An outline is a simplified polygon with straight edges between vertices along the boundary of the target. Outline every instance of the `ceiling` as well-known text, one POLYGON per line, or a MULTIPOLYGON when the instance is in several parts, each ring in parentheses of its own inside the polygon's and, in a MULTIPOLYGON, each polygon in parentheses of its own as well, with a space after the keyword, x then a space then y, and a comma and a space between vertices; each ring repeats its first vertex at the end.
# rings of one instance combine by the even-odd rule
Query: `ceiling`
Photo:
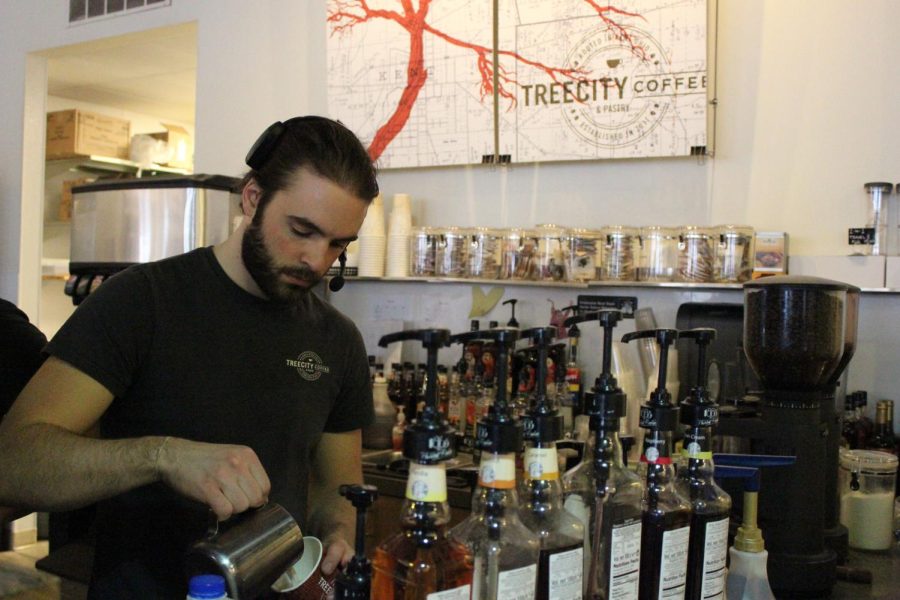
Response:
POLYGON ((197 39, 195 22, 157 29, 54 49, 44 53, 48 58, 48 95, 112 106, 121 109, 190 124, 194 124, 197 60, 197 39))

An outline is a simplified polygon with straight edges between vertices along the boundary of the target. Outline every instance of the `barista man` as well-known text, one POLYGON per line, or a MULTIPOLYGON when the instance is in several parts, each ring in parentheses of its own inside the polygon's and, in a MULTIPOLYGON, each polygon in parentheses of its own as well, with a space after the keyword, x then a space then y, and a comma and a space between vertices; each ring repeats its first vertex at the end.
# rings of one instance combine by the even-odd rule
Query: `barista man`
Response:
POLYGON ((47 347, 49 358, 21 393, 0 428, 0 503, 56 512, 98 502, 96 553, 89 598, 183 598, 187 589, 181 560, 188 545, 205 534, 211 508, 220 520, 271 500, 288 508, 306 532, 319 536, 326 547, 322 570, 329 573, 351 558, 354 520, 351 506, 338 497, 339 484, 361 482, 361 430, 373 417, 366 352, 359 331, 347 318, 309 291, 358 233, 371 200, 378 192, 374 166, 361 142, 340 123, 319 117, 299 117, 267 128, 246 158, 251 169, 242 183, 242 223, 224 243, 157 262, 137 265, 113 277, 84 301, 47 347), (86 435, 98 423, 99 439, 86 435))

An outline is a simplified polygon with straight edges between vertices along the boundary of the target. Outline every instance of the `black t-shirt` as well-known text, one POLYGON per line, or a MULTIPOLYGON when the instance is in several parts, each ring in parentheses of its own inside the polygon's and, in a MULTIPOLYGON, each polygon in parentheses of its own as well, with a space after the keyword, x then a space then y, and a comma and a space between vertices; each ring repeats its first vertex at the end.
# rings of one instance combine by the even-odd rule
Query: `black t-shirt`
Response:
MULTIPOLYGON (((362 428, 374 418, 365 348, 356 326, 335 309, 310 292, 300 310, 280 308, 241 289, 226 275, 209 247, 158 262, 135 266, 111 278, 85 300, 48 346, 49 353, 83 371, 109 389, 116 398, 101 419, 102 437, 112 439, 154 435, 166 435, 207 442, 248 445, 257 453, 272 483, 270 498, 290 511, 305 531, 310 456, 322 432, 342 432, 362 428)), ((179 496, 161 483, 139 488, 103 502, 98 507, 97 545, 91 597, 184 597, 186 589, 181 560, 188 545, 204 535, 208 522, 208 508, 179 496)))
POLYGON ((48 341, 43 333, 29 321, 27 315, 10 302, 0 299, 0 370, 0 419, 4 416, 22 389, 43 362, 41 351, 48 341))

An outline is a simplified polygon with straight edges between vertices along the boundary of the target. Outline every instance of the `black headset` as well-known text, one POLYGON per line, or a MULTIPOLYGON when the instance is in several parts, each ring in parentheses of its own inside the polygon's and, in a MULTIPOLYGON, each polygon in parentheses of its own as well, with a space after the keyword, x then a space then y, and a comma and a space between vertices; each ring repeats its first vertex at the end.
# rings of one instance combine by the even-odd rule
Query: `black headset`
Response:
MULTIPOLYGON (((290 119, 284 122, 278 121, 269 126, 253 144, 245 159, 246 164, 254 170, 259 171, 266 163, 287 130, 289 124, 306 120, 327 120, 322 117, 314 116, 303 116, 290 119)), ((339 273, 330 280, 328 286, 330 291, 336 292, 343 288, 345 283, 344 274, 347 259, 346 251, 342 251, 338 258, 340 264, 339 273)))

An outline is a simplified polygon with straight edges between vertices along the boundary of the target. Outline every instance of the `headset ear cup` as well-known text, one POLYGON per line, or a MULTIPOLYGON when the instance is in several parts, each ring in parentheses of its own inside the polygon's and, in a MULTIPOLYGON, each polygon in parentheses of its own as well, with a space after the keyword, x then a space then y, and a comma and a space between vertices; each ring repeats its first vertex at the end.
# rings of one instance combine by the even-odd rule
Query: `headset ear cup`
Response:
POLYGON ((338 258, 340 264, 339 269, 339 274, 331 279, 329 283, 329 291, 336 292, 343 288, 345 281, 343 277, 347 259, 346 252, 342 252, 338 258))
POLYGON ((257 171, 262 168, 277 145, 281 137, 286 129, 284 124, 280 121, 272 124, 263 132, 253 145, 247 155, 245 161, 248 166, 257 171))

